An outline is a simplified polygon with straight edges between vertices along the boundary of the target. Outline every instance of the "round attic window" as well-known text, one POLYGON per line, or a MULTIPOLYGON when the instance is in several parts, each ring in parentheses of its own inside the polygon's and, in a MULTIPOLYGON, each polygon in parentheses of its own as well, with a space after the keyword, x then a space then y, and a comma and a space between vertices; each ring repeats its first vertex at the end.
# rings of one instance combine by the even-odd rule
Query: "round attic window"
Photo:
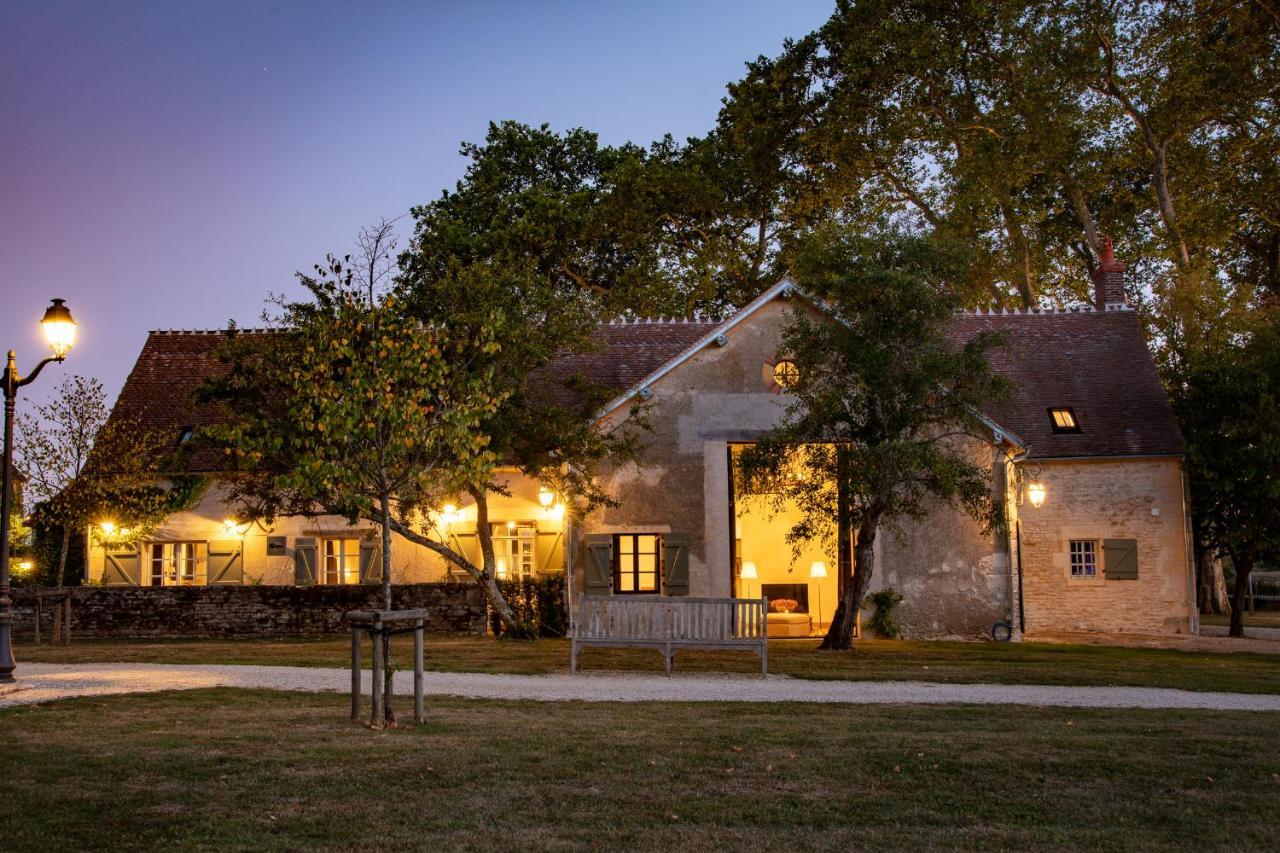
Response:
POLYGON ((783 359, 776 362, 773 367, 772 377, 775 384, 784 389, 790 388, 797 384, 800 376, 798 367, 793 360, 783 359))

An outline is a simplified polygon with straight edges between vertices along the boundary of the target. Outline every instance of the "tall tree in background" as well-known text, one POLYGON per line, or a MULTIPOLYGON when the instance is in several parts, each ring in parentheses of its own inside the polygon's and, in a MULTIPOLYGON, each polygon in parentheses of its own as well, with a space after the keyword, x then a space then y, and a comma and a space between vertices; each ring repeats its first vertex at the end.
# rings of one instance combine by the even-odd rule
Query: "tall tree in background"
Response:
POLYGON ((795 361, 799 375, 782 423, 738 457, 741 474, 749 481, 764 479, 777 484, 774 496, 778 506, 793 500, 802 517, 787 534, 791 543, 836 539, 841 598, 822 649, 850 649, 857 616, 874 571, 874 544, 882 530, 895 530, 904 519, 923 520, 939 501, 958 506, 971 515, 996 525, 1000 508, 993 502, 989 459, 977 459, 971 437, 984 434, 977 406, 998 396, 1003 386, 986 364, 984 352, 997 341, 983 336, 953 348, 945 335, 957 303, 951 289, 961 254, 931 240, 888 232, 866 237, 824 228, 797 258, 797 283, 830 304, 836 321, 797 311, 784 331, 782 349, 795 361))
POLYGON ((1243 621, 1251 571, 1261 561, 1280 562, 1280 475, 1280 432, 1275 425, 1280 422, 1280 322, 1274 317, 1254 330, 1246 342, 1199 359, 1175 401, 1187 440, 1193 506, 1200 531, 1210 549, 1231 559, 1235 572, 1229 635, 1244 637, 1243 621))

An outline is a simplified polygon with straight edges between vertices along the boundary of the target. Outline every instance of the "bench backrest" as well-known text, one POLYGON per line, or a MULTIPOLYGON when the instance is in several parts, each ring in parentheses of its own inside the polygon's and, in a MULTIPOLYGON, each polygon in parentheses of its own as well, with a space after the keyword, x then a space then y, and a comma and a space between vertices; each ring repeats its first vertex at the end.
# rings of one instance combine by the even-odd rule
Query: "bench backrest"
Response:
POLYGON ((682 640, 715 643, 763 639, 767 633, 767 598, 704 598, 645 596, 623 597, 585 596, 579 599, 575 637, 586 640, 682 640))

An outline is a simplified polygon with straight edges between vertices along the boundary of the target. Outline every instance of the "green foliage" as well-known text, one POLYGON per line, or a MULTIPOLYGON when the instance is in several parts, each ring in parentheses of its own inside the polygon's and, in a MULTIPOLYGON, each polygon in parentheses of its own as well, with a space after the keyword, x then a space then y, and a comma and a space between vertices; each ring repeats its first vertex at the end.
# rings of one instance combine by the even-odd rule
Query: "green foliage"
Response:
POLYGON ((516 614, 519 623, 514 627, 507 627, 496 612, 490 613, 490 627, 495 636, 501 637, 527 639, 541 637, 563 637, 567 635, 568 617, 564 574, 550 574, 532 578, 520 578, 500 579, 496 581, 504 599, 516 614))
POLYGON ((869 595, 869 600, 875 605, 876 609, 867 625, 881 636, 888 639, 899 639, 901 635, 901 630, 894 617, 893 611, 904 599, 891 588, 885 588, 869 595))
POLYGON ((1245 340, 1227 349, 1202 357, 1188 372, 1186 383, 1174 397, 1187 444, 1192 506, 1200 535, 1216 552, 1230 557, 1237 574, 1233 612, 1233 630, 1243 610, 1243 594, 1248 573, 1256 562, 1280 562, 1280 476, 1280 359, 1280 319, 1273 316, 1256 328, 1245 340))

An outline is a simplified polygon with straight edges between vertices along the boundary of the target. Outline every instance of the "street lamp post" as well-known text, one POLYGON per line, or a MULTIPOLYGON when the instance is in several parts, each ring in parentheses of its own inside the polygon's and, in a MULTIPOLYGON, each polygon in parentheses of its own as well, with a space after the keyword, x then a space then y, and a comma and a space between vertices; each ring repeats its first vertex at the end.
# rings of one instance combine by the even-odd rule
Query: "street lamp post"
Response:
POLYGON ((75 336, 75 322, 62 299, 53 299, 41 322, 46 339, 54 354, 39 362, 28 376, 22 378, 17 371, 15 351, 10 350, 2 379, 4 395, 3 484, 0 494, 0 683, 14 682, 13 673, 16 665, 11 645, 12 601, 10 595, 9 548, 13 455, 13 420, 17 394, 20 389, 34 381, 45 366, 52 362, 62 362, 73 345, 75 336))

